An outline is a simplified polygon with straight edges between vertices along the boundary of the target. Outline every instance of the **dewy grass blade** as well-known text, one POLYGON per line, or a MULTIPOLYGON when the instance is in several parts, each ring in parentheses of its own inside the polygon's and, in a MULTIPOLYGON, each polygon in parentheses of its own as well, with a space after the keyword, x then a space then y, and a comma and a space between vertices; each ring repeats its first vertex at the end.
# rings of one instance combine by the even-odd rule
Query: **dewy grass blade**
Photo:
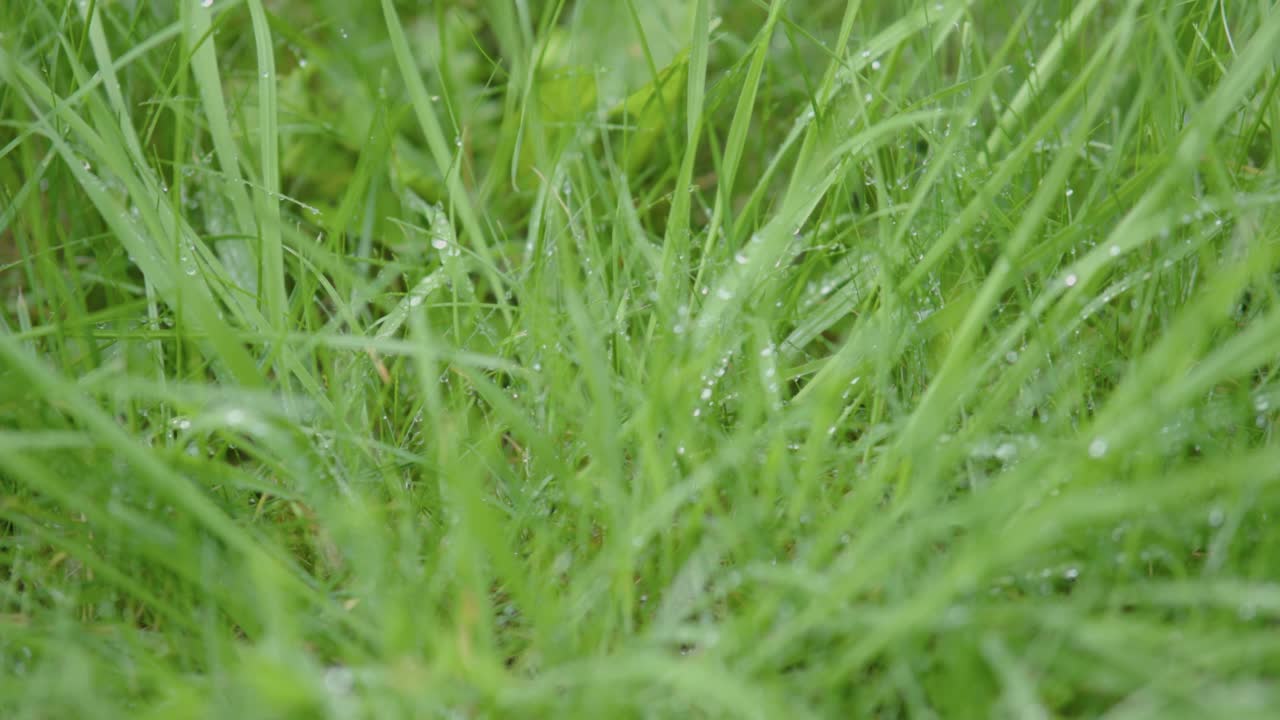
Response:
POLYGON ((382 0, 382 9, 397 65, 408 89, 411 102, 420 126, 425 136, 434 161, 449 190, 448 203, 457 209, 465 231, 484 266, 487 277, 499 305, 507 312, 507 289, 497 268, 494 255, 488 239, 488 232, 477 211, 469 191, 461 182, 457 158, 449 149, 441 126, 419 73, 398 15, 391 0, 382 0))
POLYGON ((700 287, 714 243, 733 193, 733 189, 755 106, 758 89, 768 50, 772 43, 773 31, 783 11, 787 0, 773 0, 766 22, 755 42, 755 47, 723 149, 723 161, 718 171, 718 190, 711 220, 707 229, 698 272, 694 281, 694 288, 700 287))
MULTIPOLYGON (((183 39, 191 54, 189 62, 200 97, 205 120, 222 175, 221 194, 230 201, 239 231, 244 236, 256 236, 261 232, 240 168, 239 154, 231 129, 222 77, 217 62, 217 49, 211 21, 212 10, 203 3, 184 3, 183 39)), ((258 264, 254 259, 254 251, 242 238, 227 238, 218 241, 219 253, 233 278, 249 292, 256 295, 258 287, 258 264)))
POLYGON ((677 282, 679 275, 674 264, 676 258, 688 252, 692 238, 689 226, 693 173, 703 121, 710 22, 708 6, 709 0, 695 0, 690 25, 691 43, 685 107, 686 121, 685 147, 672 197, 663 243, 664 253, 660 294, 669 298, 684 292, 682 283, 677 282))
MULTIPOLYGON (((255 194, 255 210, 260 220, 258 231, 258 287, 261 298, 261 312, 276 332, 282 332, 290 325, 291 313, 287 296, 280 208, 279 130, 277 100, 277 75, 275 61, 275 51, 265 10, 261 0, 246 0, 250 12, 257 55, 258 87, 259 102, 257 136, 260 152, 261 185, 255 194)), ((284 349, 277 349, 276 353, 285 353, 284 349)))

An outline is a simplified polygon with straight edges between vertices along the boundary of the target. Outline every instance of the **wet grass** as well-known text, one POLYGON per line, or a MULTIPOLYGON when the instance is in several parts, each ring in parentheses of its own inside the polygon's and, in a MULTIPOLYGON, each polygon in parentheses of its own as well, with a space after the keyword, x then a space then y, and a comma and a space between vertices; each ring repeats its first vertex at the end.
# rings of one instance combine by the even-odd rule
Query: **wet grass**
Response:
POLYGON ((0 714, 9 717, 1268 717, 1279 700, 1280 645, 1271 640, 1280 611, 1280 445, 1274 442, 1280 349, 1279 11, 1267 3, 1187 2, 552 1, 57 3, 0 2, 0 714))

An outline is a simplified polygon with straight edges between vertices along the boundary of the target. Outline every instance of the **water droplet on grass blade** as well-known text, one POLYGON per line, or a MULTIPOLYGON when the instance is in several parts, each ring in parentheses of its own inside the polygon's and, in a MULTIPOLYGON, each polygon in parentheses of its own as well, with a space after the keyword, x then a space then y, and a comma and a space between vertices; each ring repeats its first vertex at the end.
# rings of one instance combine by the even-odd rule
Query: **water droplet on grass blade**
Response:
POLYGON ((1216 528, 1221 526, 1225 520, 1225 511, 1220 507, 1214 507, 1210 509, 1208 516, 1208 522, 1210 526, 1216 528))

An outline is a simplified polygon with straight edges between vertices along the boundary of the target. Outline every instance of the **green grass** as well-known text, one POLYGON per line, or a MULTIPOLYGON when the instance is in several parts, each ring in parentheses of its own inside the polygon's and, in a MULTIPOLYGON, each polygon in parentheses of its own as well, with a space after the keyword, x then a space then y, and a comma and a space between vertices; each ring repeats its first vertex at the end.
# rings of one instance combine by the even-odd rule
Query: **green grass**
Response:
POLYGON ((63 2, 0 0, 0 718, 770 717, 1268 718, 1280 702, 1280 379, 1280 7, 1261 1, 584 0, 63 2))

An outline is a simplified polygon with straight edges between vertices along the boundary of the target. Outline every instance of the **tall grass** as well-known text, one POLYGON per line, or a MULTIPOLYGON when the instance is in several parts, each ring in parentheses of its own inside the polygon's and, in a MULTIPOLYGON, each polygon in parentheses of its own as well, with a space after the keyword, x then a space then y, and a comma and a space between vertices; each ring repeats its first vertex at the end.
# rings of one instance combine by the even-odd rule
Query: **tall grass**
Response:
POLYGON ((1279 308, 1280 9, 1267 2, 1132 0, 1113 2, 579 0, 447 2, 35 2, 0 2, 0 711, 5 718, 116 717, 1269 717, 1280 700, 1280 579, 1279 308))

